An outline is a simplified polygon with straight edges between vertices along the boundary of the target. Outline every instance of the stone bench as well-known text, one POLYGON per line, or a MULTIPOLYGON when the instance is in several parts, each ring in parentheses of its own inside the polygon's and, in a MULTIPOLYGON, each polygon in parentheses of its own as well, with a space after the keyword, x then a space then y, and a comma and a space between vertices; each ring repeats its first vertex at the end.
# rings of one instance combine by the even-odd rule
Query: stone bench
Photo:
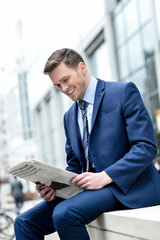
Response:
MULTIPOLYGON (((91 240, 160 240, 160 205, 156 206, 146 208, 127 210, 114 211, 105 213, 89 224, 87 226, 90 237, 91 240)), ((55 233, 45 237, 45 240, 59 240, 57 233, 55 233)))
POLYGON ((144 208, 128 210, 114 211, 102 214, 101 216, 92 222, 87 226, 91 239, 92 240, 160 240, 160 205, 156 206, 144 208))

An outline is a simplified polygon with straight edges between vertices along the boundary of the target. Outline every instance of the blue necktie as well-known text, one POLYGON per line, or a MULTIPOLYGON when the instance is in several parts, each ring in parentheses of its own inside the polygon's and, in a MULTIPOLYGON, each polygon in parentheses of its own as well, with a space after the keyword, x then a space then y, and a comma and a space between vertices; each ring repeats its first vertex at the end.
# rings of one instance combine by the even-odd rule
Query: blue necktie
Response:
POLYGON ((92 167, 92 162, 90 157, 89 148, 89 139, 90 137, 88 125, 88 121, 86 109, 87 107, 87 102, 86 102, 82 100, 80 100, 79 103, 78 103, 82 113, 83 125, 83 137, 82 141, 85 155, 86 161, 86 171, 94 171, 94 169, 92 167))

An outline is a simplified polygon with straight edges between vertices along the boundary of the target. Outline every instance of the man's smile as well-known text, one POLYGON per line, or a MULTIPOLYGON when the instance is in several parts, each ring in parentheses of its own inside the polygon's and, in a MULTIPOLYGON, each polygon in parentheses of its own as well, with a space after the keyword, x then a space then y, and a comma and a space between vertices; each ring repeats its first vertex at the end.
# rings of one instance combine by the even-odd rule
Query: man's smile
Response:
POLYGON ((74 86, 71 90, 67 91, 67 95, 71 95, 74 91, 75 89, 74 86))

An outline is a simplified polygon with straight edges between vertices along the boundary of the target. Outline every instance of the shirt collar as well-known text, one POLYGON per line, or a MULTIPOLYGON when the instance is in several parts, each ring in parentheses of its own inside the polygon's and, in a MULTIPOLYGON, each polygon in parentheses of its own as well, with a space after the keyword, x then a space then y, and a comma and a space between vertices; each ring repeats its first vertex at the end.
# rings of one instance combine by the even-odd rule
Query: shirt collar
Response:
POLYGON ((91 80, 85 93, 83 99, 84 101, 88 102, 88 103, 93 105, 94 103, 95 94, 97 85, 97 81, 98 82, 96 78, 92 77, 91 76, 91 80))

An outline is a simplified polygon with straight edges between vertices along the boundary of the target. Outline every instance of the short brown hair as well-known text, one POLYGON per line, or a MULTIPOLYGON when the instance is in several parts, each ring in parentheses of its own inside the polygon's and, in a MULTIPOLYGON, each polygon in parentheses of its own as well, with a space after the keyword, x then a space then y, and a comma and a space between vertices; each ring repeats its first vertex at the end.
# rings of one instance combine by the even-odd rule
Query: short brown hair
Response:
POLYGON ((46 74, 48 74, 54 69, 62 62, 68 67, 72 68, 73 69, 77 69, 79 63, 82 62, 84 63, 84 61, 82 57, 79 53, 72 49, 64 48, 62 49, 56 50, 56 51, 52 53, 52 54, 48 59, 45 65, 43 73, 46 74))

